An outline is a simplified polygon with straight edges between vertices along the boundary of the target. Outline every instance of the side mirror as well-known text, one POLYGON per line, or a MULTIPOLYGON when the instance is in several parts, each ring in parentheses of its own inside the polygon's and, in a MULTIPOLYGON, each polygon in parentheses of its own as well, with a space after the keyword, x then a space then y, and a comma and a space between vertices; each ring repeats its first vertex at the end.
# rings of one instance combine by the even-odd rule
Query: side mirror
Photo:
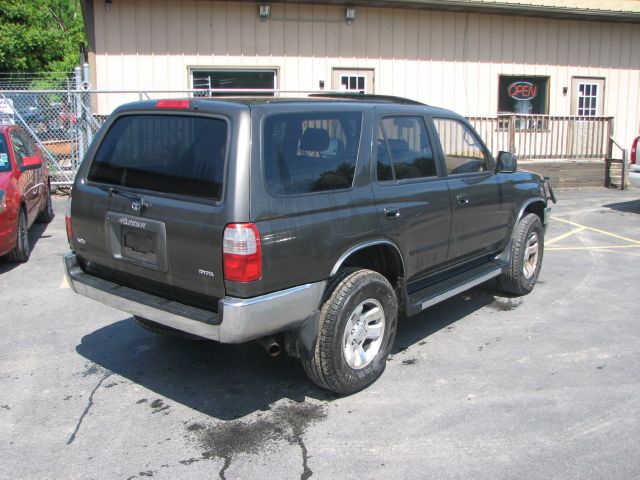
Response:
POLYGON ((496 171, 502 173, 514 173, 517 169, 517 157, 513 154, 509 152, 504 151, 500 151, 497 158, 497 162, 496 171))
POLYGON ((42 167, 42 163, 41 159, 37 156, 34 156, 26 157, 27 156, 23 157, 22 162, 23 170, 29 170, 36 169, 42 167))

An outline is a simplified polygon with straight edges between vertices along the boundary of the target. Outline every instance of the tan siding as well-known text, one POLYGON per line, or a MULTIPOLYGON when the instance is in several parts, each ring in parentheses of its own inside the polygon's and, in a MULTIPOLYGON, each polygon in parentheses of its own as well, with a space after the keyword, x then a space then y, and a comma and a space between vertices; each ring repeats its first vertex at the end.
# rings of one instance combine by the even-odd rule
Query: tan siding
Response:
MULTIPOLYGON (((103 4, 96 3, 95 12, 97 87, 105 89, 190 89, 189 66, 273 67, 278 69, 278 86, 283 89, 316 90, 321 80, 331 89, 332 68, 374 69, 375 93, 402 95, 468 114, 492 115, 497 112, 499 74, 550 75, 549 107, 551 114, 566 115, 571 113, 571 78, 579 75, 605 78, 605 115, 616 115, 616 137, 628 144, 639 128, 640 56, 631 50, 631 45, 640 45, 640 25, 571 21, 415 10, 357 7, 357 17, 352 25, 346 25, 343 6, 271 4, 271 18, 264 22, 258 19, 258 4, 199 0, 118 0, 106 12, 103 4), (563 95, 563 87, 570 89, 563 95)), ((113 108, 115 100, 100 108, 113 108)))

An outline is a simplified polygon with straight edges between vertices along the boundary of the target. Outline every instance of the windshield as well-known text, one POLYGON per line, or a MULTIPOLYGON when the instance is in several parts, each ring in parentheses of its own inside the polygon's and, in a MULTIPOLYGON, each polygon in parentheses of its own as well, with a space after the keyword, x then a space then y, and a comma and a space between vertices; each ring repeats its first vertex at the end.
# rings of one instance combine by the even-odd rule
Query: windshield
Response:
POLYGON ((94 157, 88 177, 90 181, 174 194, 219 200, 222 194, 227 138, 227 122, 221 119, 182 115, 129 115, 118 118, 111 126, 94 157))

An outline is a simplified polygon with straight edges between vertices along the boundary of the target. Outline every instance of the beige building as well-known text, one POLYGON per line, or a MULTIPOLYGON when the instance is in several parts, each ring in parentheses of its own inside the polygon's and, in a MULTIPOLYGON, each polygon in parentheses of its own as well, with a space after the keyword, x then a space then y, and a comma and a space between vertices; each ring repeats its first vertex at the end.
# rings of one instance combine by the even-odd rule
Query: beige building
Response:
MULTIPOLYGON (((292 90, 351 90, 408 97, 433 105, 446 107, 468 116, 495 117, 499 114, 531 114, 557 116, 614 117, 613 130, 587 133, 604 137, 610 134, 627 149, 640 130, 640 0, 544 0, 527 2, 512 0, 453 0, 355 1, 344 3, 335 0, 268 3, 236 1, 184 0, 82 0, 89 40, 93 88, 100 90, 181 90, 191 89, 262 88, 292 90)), ((100 113, 107 113, 121 102, 139 98, 128 94, 102 96, 99 102, 100 113)), ((527 127, 551 130, 546 120, 527 127)), ((495 132, 505 125, 499 122, 493 124, 495 132)))

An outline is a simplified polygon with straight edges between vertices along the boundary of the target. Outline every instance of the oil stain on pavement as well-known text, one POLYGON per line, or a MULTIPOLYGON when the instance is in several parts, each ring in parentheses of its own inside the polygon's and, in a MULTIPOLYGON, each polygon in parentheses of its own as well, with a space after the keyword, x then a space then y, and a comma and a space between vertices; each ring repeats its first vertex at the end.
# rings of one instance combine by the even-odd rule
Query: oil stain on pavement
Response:
POLYGON ((217 458, 223 460, 224 464, 219 472, 220 478, 224 480, 226 472, 235 457, 242 454, 256 454, 274 447, 276 442, 285 441, 300 448, 302 459, 302 467, 301 480, 305 480, 312 476, 312 472, 308 465, 308 451, 303 438, 307 428, 326 417, 325 405, 289 401, 270 410, 263 416, 252 421, 242 420, 235 420, 213 424, 192 423, 187 426, 188 437, 194 439, 203 450, 201 458, 193 458, 181 461, 180 464, 186 465, 203 460, 217 458))

